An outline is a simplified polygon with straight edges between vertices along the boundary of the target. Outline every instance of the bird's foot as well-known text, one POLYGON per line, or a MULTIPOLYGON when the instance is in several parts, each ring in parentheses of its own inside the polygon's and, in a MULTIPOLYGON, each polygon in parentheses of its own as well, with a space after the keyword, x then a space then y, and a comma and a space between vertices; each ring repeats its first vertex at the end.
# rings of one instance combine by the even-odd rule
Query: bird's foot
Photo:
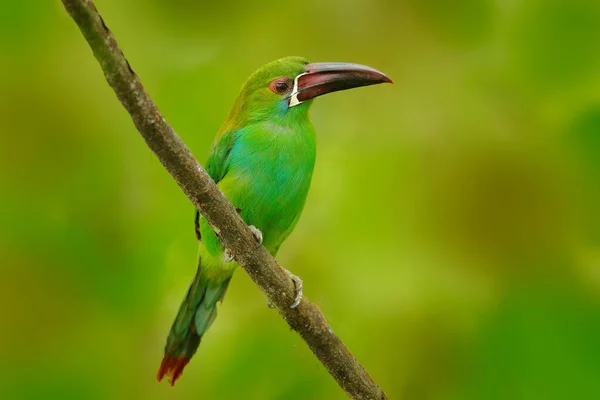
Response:
POLYGON ((291 273, 291 272, 284 268, 285 273, 290 277, 294 284, 295 288, 295 296, 294 303, 289 307, 293 308, 296 308, 300 303, 303 297, 303 282, 301 278, 291 273))
MULTIPOLYGON (((303 282, 301 278, 293 274, 285 268, 282 268, 286 275, 290 277, 290 278, 294 284, 295 290, 295 296, 294 301, 290 308, 296 308, 300 303, 303 297, 303 282)), ((270 308, 276 308, 269 299, 266 304, 270 308)))
POLYGON ((223 254, 223 258, 226 263, 233 261, 234 257, 232 253, 231 253, 229 249, 225 249, 223 254))
POLYGON ((261 231, 253 225, 251 225, 248 227, 251 232, 255 238, 258 243, 258 245, 261 245, 263 241, 263 235, 261 231))

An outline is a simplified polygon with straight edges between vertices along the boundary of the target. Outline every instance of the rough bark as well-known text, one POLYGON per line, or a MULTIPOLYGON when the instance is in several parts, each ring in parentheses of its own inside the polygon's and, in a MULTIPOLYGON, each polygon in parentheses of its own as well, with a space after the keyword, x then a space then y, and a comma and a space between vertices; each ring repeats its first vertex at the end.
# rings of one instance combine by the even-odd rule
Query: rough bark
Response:
POLYGON ((140 80, 126 60, 115 39, 98 12, 93 2, 89 0, 62 0, 66 9, 80 29, 100 64, 106 79, 131 117, 137 129, 148 145, 190 200, 216 231, 224 244, 232 253, 236 260, 276 308, 292 329, 298 332, 312 351, 351 398, 358 399, 386 399, 384 393, 335 334, 316 305, 304 298, 296 309, 290 308, 294 297, 293 283, 263 246, 258 246, 253 236, 232 205, 221 192, 187 147, 164 118, 144 89, 140 80))

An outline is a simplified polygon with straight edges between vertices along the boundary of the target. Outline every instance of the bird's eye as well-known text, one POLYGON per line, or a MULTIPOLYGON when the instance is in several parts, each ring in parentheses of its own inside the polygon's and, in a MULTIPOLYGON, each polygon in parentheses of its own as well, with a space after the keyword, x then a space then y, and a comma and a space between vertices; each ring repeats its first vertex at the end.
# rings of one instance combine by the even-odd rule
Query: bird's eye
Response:
POLYGON ((291 80, 288 78, 280 78, 273 81, 269 84, 269 89, 275 93, 281 95, 285 94, 291 89, 292 83, 291 85, 291 80))
POLYGON ((282 93, 288 90, 288 84, 285 82, 278 82, 277 84, 276 82, 275 89, 280 93, 282 93))

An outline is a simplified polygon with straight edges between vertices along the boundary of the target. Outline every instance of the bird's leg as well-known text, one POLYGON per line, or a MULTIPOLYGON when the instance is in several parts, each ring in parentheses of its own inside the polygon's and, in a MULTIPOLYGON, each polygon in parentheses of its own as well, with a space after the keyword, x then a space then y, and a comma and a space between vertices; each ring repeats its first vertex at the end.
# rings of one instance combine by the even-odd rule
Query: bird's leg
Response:
MULTIPOLYGON (((295 290, 295 296, 294 303, 289 308, 296 308, 300 303, 303 297, 303 282, 301 278, 293 274, 288 270, 282 267, 281 267, 287 276, 291 279, 294 284, 295 290)), ((269 299, 266 304, 270 308, 276 308, 269 299)))

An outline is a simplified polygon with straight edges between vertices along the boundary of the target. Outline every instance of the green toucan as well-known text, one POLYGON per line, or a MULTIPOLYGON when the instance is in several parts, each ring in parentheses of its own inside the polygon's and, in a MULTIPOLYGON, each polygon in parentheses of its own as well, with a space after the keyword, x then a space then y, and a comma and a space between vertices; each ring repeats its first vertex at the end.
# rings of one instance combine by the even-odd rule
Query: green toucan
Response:
MULTIPOLYGON (((301 214, 310 185, 316 154, 315 132, 308 114, 313 98, 331 92, 392 81, 384 74, 372 68, 357 64, 339 63, 309 63, 301 57, 286 57, 265 65, 251 75, 242 88, 227 119, 219 131, 210 151, 205 169, 221 190, 236 208, 257 239, 274 257, 283 242, 293 230, 301 214)), ((203 336, 214 321, 217 313, 217 305, 223 298, 237 264, 204 218, 196 214, 196 234, 200 242, 197 272, 183 301, 168 336, 164 356, 157 375, 159 382, 168 374, 172 386, 181 375, 184 368, 195 353, 203 336)), ((296 286, 296 298, 291 307, 297 306, 302 298, 302 280, 288 272, 296 286)))

